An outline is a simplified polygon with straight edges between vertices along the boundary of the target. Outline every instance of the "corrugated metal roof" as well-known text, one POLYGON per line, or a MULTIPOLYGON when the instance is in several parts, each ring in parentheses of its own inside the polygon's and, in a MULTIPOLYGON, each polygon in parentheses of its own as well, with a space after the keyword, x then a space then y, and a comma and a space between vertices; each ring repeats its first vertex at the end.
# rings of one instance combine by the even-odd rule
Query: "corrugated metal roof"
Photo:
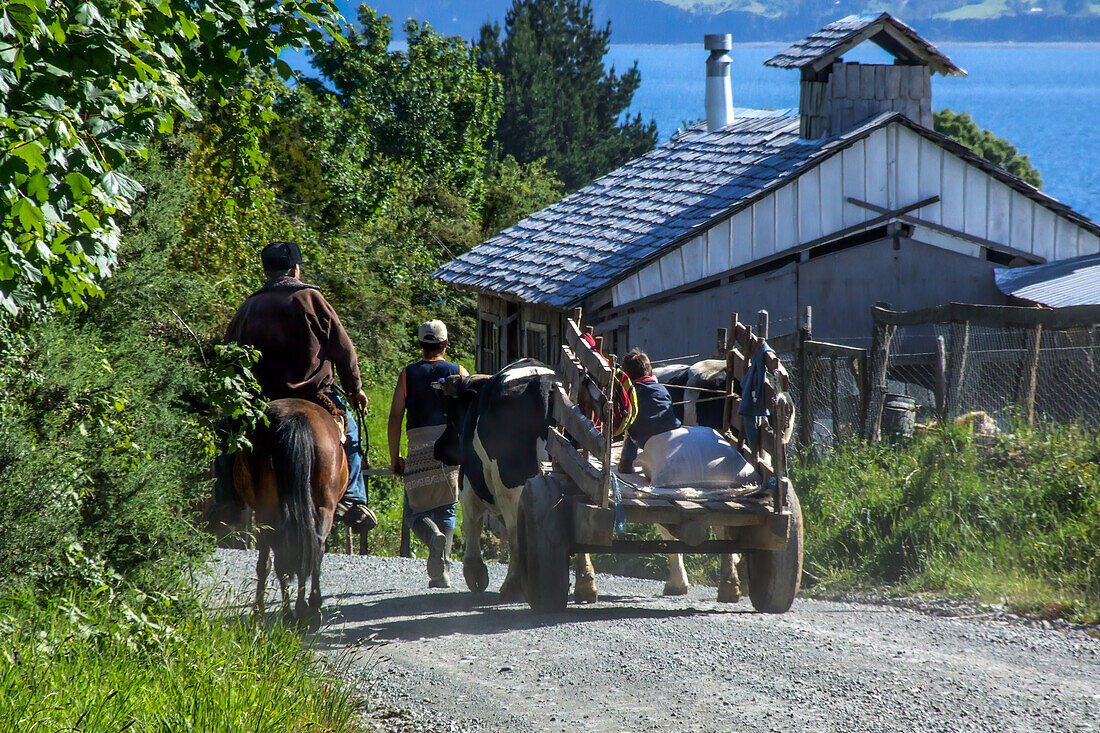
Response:
POLYGON ((964 146, 897 113, 882 113, 842 135, 810 141, 798 138, 799 119, 788 112, 754 113, 742 110, 733 124, 708 134, 700 127, 686 131, 562 200, 534 214, 438 269, 432 276, 453 285, 564 309, 574 306, 585 297, 624 278, 658 256, 697 235, 717 221, 736 213, 829 157, 890 123, 902 124, 1077 225, 1100 236, 1100 226, 991 163, 964 146))
POLYGON ((1051 262, 1033 266, 1014 268, 998 268, 995 272, 995 280, 998 287, 1005 294, 1051 307, 1063 307, 1079 305, 1100 305, 1100 253, 1076 258, 1051 262))
POLYGON ((957 66, 931 43, 923 38, 913 29, 888 13, 862 15, 851 15, 830 24, 794 44, 766 61, 765 65, 781 68, 801 68, 812 64, 823 57, 837 57, 866 40, 870 40, 898 58, 924 62, 944 75, 966 75, 965 71, 957 66), (887 31, 887 27, 909 43, 901 43, 887 31))

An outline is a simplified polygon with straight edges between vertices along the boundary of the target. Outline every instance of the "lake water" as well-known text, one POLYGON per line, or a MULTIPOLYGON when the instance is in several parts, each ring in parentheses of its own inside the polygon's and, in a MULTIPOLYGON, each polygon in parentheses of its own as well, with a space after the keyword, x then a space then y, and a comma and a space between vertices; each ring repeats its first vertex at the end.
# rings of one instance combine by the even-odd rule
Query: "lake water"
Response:
MULTIPOLYGON (((932 107, 967 112, 982 126, 1011 142, 1036 165, 1043 179, 1043 190, 1089 217, 1100 218, 1100 45, 943 45, 939 48, 970 75, 966 77, 933 77, 932 107)), ((608 57, 620 72, 637 60, 643 83, 635 95, 632 110, 655 120, 663 141, 684 122, 704 117, 705 50, 700 45, 666 46, 614 45, 608 57)), ((775 109, 798 108, 799 72, 765 67, 762 63, 786 44, 737 46, 732 53, 734 106, 775 109)), ((876 48, 872 53, 845 56, 848 61, 884 62, 876 48)))
MULTIPOLYGON (((1028 155, 1043 177, 1043 191, 1086 215, 1100 220, 1100 45, 943 45, 939 48, 970 74, 966 77, 933 77, 933 107, 969 112, 980 125, 1011 141, 1020 151, 1028 155)), ((657 122, 661 141, 667 139, 683 122, 696 120, 704 116, 705 50, 699 45, 614 45, 607 59, 621 72, 637 60, 643 79, 630 110, 657 122)), ((733 93, 735 106, 773 109, 798 108, 798 71, 767 68, 762 63, 786 44, 753 44, 733 49, 733 93)), ((886 55, 869 45, 844 58, 851 61, 886 62, 886 55)), ((310 73, 305 57, 292 53, 284 56, 293 67, 310 73)))

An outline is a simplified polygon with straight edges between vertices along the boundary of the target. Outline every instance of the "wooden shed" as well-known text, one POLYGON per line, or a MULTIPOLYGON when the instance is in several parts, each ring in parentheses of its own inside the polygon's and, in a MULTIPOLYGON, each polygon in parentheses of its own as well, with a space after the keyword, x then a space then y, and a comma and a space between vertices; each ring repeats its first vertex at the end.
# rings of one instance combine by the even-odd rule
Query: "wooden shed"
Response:
POLYGON ((1100 226, 931 128, 931 74, 965 74, 926 40, 888 14, 846 17, 799 42, 766 63, 800 70, 802 97, 799 111, 736 111, 733 122, 711 132, 698 125, 510 228, 441 268, 434 276, 479 293, 478 370, 490 372, 521 356, 548 358, 560 347, 563 318, 578 305, 616 354, 638 345, 659 359, 697 353, 731 312, 750 313, 765 308, 780 331, 791 330, 802 305, 814 307, 814 337, 841 342, 865 341, 871 330, 870 305, 883 300, 898 309, 915 309, 950 302, 1004 304, 1006 297, 994 282, 993 269, 1100 253, 1100 226), (897 58, 893 65, 844 63, 843 54, 865 40, 877 43, 897 58))

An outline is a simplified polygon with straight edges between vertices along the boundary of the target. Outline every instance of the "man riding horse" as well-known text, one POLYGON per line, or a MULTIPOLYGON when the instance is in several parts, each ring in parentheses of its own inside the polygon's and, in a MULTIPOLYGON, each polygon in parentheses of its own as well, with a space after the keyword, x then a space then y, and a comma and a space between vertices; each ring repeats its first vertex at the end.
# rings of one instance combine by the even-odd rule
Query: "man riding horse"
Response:
MULTIPOLYGON (((344 446, 348 467, 348 487, 337 511, 345 523, 360 530, 370 530, 378 521, 368 506, 361 466, 361 449, 357 424, 334 384, 333 367, 353 405, 363 411, 367 405, 367 397, 363 390, 356 352, 338 316, 317 287, 300 281, 302 258, 299 245, 293 242, 273 241, 262 250, 260 257, 267 283, 242 303, 228 327, 225 340, 256 348, 262 355, 253 372, 266 399, 299 398, 317 403, 334 413, 341 411, 346 414, 346 436, 344 446)), ((216 458, 215 516, 222 518, 240 512, 244 507, 233 485, 233 457, 224 453, 216 458)))

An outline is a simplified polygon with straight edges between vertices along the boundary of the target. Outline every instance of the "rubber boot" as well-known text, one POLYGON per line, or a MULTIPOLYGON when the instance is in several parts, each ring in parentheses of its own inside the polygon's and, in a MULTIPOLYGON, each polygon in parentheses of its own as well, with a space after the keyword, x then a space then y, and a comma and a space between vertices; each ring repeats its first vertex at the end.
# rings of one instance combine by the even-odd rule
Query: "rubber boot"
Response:
POLYGON ((422 517, 414 522, 411 528, 416 536, 429 550, 429 554, 427 562, 427 570, 430 582, 428 587, 436 587, 431 584, 437 582, 442 578, 445 567, 444 550, 448 544, 446 535, 438 529, 437 525, 430 518, 422 517))
POLYGON ((450 569, 451 563, 450 559, 453 541, 454 527, 446 527, 442 532, 445 539, 442 555, 442 570, 438 577, 430 577, 429 584, 430 588, 450 588, 450 569))

